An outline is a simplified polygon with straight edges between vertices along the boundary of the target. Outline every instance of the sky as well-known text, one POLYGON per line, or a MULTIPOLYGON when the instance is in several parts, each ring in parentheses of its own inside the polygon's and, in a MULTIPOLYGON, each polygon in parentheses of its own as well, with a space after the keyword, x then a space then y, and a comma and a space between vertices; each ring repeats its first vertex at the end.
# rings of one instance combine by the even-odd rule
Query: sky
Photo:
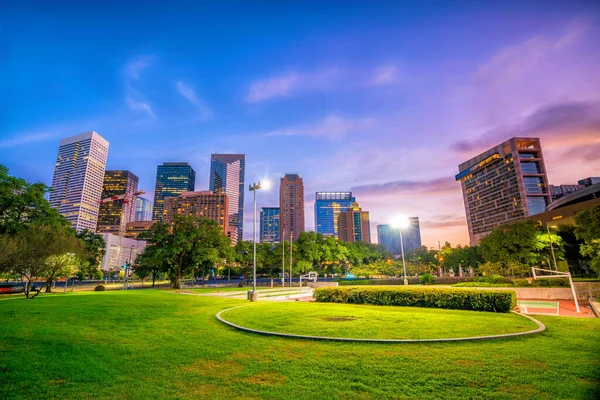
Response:
MULTIPOLYGON (((197 172, 196 190, 208 189, 210 153, 246 153, 246 185, 269 178, 274 188, 256 193, 258 207, 278 205, 278 180, 286 173, 298 173, 305 183, 306 230, 314 230, 314 198, 317 191, 352 191, 362 209, 370 212, 372 238, 376 240, 376 226, 402 215, 419 217, 423 244, 432 248, 436 241, 469 244, 460 183, 454 180, 459 164, 513 136, 540 136, 550 183, 567 184, 589 176, 600 176, 600 3, 593 1, 290 1, 220 2, 196 1, 0 1, 0 164, 7 165, 14 175, 51 185, 59 139, 94 130, 110 142, 107 169, 127 169, 139 176, 139 187, 152 199, 157 165, 167 161, 188 161, 197 172)), ((252 236, 252 195, 246 190, 245 239, 252 236)))

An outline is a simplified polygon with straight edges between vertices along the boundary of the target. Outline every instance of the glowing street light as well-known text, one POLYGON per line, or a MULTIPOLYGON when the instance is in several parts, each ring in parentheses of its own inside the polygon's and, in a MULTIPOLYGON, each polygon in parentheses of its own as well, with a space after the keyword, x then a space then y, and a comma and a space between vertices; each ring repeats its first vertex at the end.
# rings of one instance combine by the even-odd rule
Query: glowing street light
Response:
POLYGON ((404 275, 404 285, 408 285, 408 282, 406 272, 406 266, 405 261, 404 250, 403 245, 402 230, 408 228, 410 224, 410 220, 405 216, 398 216, 393 220, 391 224, 398 229, 400 233, 401 251, 403 265, 404 275))

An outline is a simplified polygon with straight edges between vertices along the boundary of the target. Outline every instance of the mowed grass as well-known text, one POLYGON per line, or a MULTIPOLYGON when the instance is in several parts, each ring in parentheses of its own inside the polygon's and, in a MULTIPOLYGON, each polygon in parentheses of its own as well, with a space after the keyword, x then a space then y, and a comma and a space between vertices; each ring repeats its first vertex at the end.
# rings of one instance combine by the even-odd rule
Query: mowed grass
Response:
POLYGON ((236 308, 223 313, 222 317, 228 321, 244 327, 266 331, 295 334, 347 338, 400 339, 428 339, 496 335, 529 331, 537 328, 537 324, 525 317, 514 314, 404 307, 295 302, 275 302, 273 303, 260 303, 247 307, 236 308))
POLYGON ((226 308, 248 303, 242 300, 177 294, 169 291, 141 290, 124 292, 92 292, 43 296, 30 301, 19 298, 0 299, 0 399, 66 398, 71 399, 193 399, 204 398, 227 399, 236 398, 259 399, 441 399, 491 398, 502 399, 591 399, 600 397, 600 319, 583 319, 556 317, 539 317, 549 327, 544 334, 524 338, 479 342, 424 344, 380 344, 325 342, 268 337, 239 331, 224 325, 214 318, 217 312, 226 308))

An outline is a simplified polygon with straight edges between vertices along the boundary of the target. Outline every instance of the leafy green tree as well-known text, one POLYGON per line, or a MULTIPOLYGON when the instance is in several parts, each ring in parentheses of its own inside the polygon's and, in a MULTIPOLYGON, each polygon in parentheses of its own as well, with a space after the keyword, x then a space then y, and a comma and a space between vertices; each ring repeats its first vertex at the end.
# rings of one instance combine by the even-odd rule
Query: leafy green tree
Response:
POLYGON ((106 244, 102 236, 88 230, 84 230, 77 234, 77 237, 81 240, 85 247, 85 255, 78 272, 78 276, 83 279, 87 276, 92 278, 99 279, 102 277, 102 272, 98 269, 105 251, 106 244))
POLYGON ((222 231, 220 226, 217 222, 206 219, 197 220, 192 217, 177 217, 172 226, 161 223, 154 224, 146 236, 150 245, 145 248, 143 254, 149 251, 147 257, 159 266, 160 271, 168 275, 171 283, 171 288, 181 289, 181 281, 183 276, 200 271, 206 272, 207 268, 215 264, 220 259, 231 256, 229 240, 222 231))
POLYGON ((442 266, 445 270, 452 269, 457 273, 461 266, 464 269, 468 267, 477 268, 481 261, 479 256, 475 247, 466 246, 464 247, 458 246, 454 248, 450 247, 442 250, 442 266))
MULTIPOLYGON (((62 253, 64 254, 52 255, 45 260, 46 272, 45 292, 50 293, 52 290, 52 282, 59 277, 69 278, 73 273, 78 265, 79 261, 75 253, 62 253)), ((72 243, 73 250, 77 249, 81 253, 83 253, 83 249, 80 242, 79 244, 72 243)))
MULTIPOLYGON (((500 225, 494 229, 479 242, 478 250, 485 263, 501 264, 502 268, 500 274, 505 276, 526 275, 530 273, 530 267, 542 264, 549 265, 551 260, 550 239, 546 231, 533 221, 500 225)), ((559 260, 562 255, 562 240, 557 234, 551 234, 555 254, 559 260)))
POLYGON ((138 256, 132 268, 134 273, 141 279, 144 279, 150 276, 152 277, 152 287, 155 287, 156 278, 157 278, 161 270, 161 263, 163 260, 159 259, 156 255, 158 248, 155 246, 150 245, 145 248, 143 253, 138 256))
POLYGON ((564 257, 573 273, 578 274, 589 274, 591 270, 589 270, 591 259, 587 256, 583 256, 580 252, 581 245, 585 242, 577 238, 575 234, 575 226, 561 225, 558 230, 558 235, 561 237, 564 244, 563 248, 564 252, 564 257))
POLYGON ((73 229, 66 227, 55 227, 47 225, 28 224, 25 228, 19 230, 13 235, 3 235, 0 241, 0 253, 4 253, 3 263, 8 263, 9 269, 15 272, 25 283, 25 295, 27 299, 34 298, 39 292, 32 294, 35 282, 39 279, 45 279, 43 287, 55 277, 64 268, 63 264, 53 257, 63 256, 70 253, 76 256, 81 254, 82 250, 81 242, 73 234, 73 229))
POLYGON ((600 275, 600 206, 597 206, 590 210, 586 210, 576 215, 575 219, 576 225, 575 234, 577 239, 584 242, 580 245, 580 251, 581 255, 590 259, 590 266, 600 275))
POLYGON ((67 227, 70 225, 66 218, 59 214, 57 210, 51 207, 49 203, 44 196, 51 188, 41 183, 36 183, 32 184, 23 179, 11 176, 8 169, 4 165, 0 165, 0 234, 14 234, 32 224, 56 227, 67 227))

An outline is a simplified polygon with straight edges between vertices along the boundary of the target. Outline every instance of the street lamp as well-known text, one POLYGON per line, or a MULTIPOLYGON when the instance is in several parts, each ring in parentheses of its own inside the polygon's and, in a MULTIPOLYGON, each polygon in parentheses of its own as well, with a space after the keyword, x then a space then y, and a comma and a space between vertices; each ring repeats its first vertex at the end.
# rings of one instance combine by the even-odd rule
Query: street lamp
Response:
POLYGON ((250 300, 254 302, 257 301, 256 282, 256 227, 256 191, 263 188, 267 191, 270 186, 269 181, 265 181, 261 186, 260 180, 254 184, 249 186, 249 190, 253 193, 253 209, 254 213, 253 218, 253 288, 250 300))
POLYGON ((400 216, 392 221, 392 226, 396 227, 400 231, 400 236, 401 252, 403 265, 404 275, 404 285, 408 285, 408 282, 406 272, 406 268, 404 252, 403 243, 402 230, 408 227, 410 223, 409 219, 405 216, 400 216))
MULTIPOLYGON (((552 239, 549 227, 547 222, 546 221, 546 226, 548 234, 551 250, 552 258, 553 256, 554 268, 555 270, 559 270, 557 268, 557 264, 554 250, 553 245, 552 239)), ((554 229, 554 226, 553 227, 554 229)))

